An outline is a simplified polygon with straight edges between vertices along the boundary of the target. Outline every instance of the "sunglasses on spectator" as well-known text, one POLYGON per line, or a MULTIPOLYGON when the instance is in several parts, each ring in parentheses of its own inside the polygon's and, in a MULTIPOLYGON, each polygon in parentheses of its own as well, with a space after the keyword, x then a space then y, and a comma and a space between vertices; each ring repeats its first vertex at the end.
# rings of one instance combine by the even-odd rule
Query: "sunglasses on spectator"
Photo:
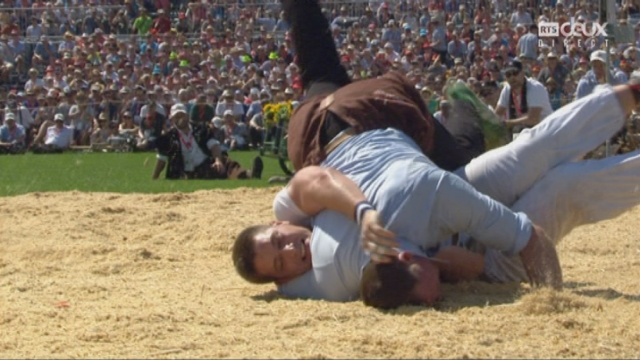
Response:
POLYGON ((506 78, 510 78, 510 77, 518 75, 521 72, 517 70, 510 70, 505 72, 505 76, 506 78))

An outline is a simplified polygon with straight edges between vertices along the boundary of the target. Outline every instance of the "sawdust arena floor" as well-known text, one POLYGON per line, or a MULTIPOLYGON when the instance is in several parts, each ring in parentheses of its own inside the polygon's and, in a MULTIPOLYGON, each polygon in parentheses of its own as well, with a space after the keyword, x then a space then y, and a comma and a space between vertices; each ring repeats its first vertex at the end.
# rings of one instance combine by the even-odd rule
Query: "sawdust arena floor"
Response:
POLYGON ((640 358, 640 210, 636 209, 616 219, 577 229, 559 245, 566 289, 562 292, 532 291, 526 284, 490 285, 477 282, 445 286, 446 299, 435 308, 405 307, 393 312, 380 312, 355 302, 342 304, 278 298, 271 285, 257 286, 246 284, 233 272, 229 251, 235 234, 246 225, 271 220, 271 200, 277 189, 242 189, 231 191, 202 191, 188 194, 132 195, 96 193, 37 193, 0 199, 0 358, 412 358, 416 357, 461 358, 491 357, 640 358))

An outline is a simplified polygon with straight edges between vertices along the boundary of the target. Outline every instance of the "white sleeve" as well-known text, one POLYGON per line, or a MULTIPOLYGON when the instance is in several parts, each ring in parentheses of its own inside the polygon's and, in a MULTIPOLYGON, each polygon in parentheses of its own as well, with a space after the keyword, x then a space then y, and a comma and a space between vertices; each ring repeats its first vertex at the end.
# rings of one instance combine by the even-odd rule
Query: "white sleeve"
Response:
POLYGON ((275 197, 273 204, 274 215, 277 221, 289 221, 290 223, 302 226, 311 226, 311 221, 312 217, 299 209, 290 196, 288 192, 288 187, 284 187, 275 197))
POLYGON ((509 97, 510 91, 511 93, 510 87, 507 83, 503 88, 501 92, 499 100, 497 105, 507 109, 507 113, 508 112, 509 106, 509 97))
POLYGON ((527 94, 527 103, 529 108, 534 107, 540 107, 545 109, 545 103, 549 101, 549 95, 547 91, 542 84, 538 83, 532 83, 527 94))

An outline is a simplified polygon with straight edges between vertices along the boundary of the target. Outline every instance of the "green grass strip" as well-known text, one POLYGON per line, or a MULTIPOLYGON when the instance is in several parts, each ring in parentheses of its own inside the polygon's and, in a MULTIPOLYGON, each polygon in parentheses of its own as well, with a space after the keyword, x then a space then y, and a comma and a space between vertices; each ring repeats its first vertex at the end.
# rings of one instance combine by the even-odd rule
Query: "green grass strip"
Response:
MULTIPOLYGON (((272 175, 284 175, 278 165, 275 155, 267 155, 262 157, 265 165, 261 180, 165 180, 164 175, 158 180, 152 180, 152 174, 156 159, 154 153, 111 153, 89 152, 68 152, 61 154, 36 155, 32 154, 9 156, 0 156, 0 196, 11 196, 33 192, 67 191, 137 193, 190 192, 207 189, 230 189, 242 187, 251 187, 255 188, 271 186, 267 181, 272 175)), ((257 151, 230 152, 230 157, 240 163, 243 167, 250 168, 254 157, 258 155, 257 151)))

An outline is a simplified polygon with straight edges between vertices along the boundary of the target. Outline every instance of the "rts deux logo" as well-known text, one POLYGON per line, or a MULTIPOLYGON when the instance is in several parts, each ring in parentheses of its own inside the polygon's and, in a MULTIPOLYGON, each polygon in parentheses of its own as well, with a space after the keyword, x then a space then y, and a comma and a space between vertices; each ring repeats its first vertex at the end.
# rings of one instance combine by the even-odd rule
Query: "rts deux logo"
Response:
POLYGON ((566 46, 567 44, 568 39, 574 38, 574 43, 580 47, 584 45, 595 45, 599 38, 604 37, 606 42, 607 33, 606 32, 607 23, 601 24, 594 22, 590 23, 588 27, 586 23, 576 22, 572 16, 571 21, 561 24, 557 22, 545 22, 543 21, 538 24, 538 36, 540 38, 540 45, 545 43, 543 39, 544 38, 551 40, 552 46, 555 45, 555 38, 563 37, 566 46))

